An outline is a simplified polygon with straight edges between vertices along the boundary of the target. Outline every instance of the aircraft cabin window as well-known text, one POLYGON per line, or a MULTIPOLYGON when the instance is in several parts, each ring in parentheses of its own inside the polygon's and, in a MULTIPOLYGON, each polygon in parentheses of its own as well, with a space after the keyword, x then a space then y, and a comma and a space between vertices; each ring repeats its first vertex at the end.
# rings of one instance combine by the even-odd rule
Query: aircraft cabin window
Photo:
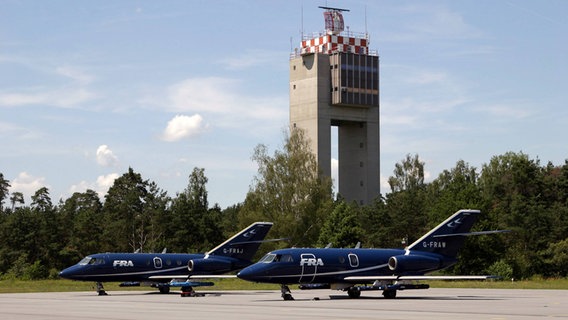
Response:
POLYGON ((154 260, 154 267, 157 268, 162 268, 162 262, 161 258, 157 257, 155 257, 154 260))
POLYGON ((98 264, 98 259, 94 258, 92 258, 89 262, 90 265, 93 265, 98 264))
POLYGON ((284 254, 286 255, 282 255, 280 259, 281 262, 292 262, 294 261, 292 257, 292 255, 288 254, 284 254))

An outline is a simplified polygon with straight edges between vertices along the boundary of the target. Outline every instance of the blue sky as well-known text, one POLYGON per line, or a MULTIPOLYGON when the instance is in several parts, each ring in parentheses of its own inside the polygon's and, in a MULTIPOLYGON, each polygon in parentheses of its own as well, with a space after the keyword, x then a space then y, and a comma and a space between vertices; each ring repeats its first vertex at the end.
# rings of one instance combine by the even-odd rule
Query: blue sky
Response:
POLYGON ((563 0, 384 1, 53 1, 1 0, 0 11, 0 171, 13 187, 9 190, 23 192, 29 205, 29 197, 39 188, 47 186, 54 202, 90 188, 104 195, 115 178, 127 172, 129 166, 173 196, 188 186, 188 177, 194 167, 205 168, 210 204, 217 203, 223 208, 243 201, 258 170, 251 158, 255 145, 266 144, 271 151, 281 148, 288 121, 288 62, 293 48, 299 46, 301 27, 306 34, 323 30, 322 5, 351 9, 343 16, 351 31, 369 32, 371 49, 378 50, 380 57, 381 99, 381 158, 382 194, 390 191, 385 181, 406 154, 418 154, 425 163, 428 182, 461 159, 478 168, 495 156, 509 151, 524 152, 532 158, 562 166, 568 155, 568 2, 563 0))

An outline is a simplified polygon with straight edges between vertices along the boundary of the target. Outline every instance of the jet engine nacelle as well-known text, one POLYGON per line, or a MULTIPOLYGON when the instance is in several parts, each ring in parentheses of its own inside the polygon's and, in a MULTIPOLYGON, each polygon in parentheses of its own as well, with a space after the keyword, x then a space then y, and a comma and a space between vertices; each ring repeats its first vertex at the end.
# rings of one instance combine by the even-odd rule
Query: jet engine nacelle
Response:
POLYGON ((398 256, 393 256, 389 258, 388 265, 390 270, 398 272, 415 272, 426 271, 434 269, 439 268, 441 262, 440 259, 435 258, 426 256, 418 255, 400 255, 398 256))
POLYGON ((202 273, 200 272, 214 273, 218 274, 227 272, 232 270, 232 263, 228 261, 217 259, 211 258, 206 259, 194 259, 188 261, 188 270, 192 273, 202 273))

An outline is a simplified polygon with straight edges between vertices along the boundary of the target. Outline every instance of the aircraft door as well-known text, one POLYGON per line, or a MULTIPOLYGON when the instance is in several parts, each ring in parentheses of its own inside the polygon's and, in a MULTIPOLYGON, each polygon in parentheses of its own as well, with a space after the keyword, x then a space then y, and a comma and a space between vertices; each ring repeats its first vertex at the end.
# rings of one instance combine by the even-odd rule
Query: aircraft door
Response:
POLYGON ((154 257, 154 259, 153 260, 155 269, 161 269, 162 267, 162 259, 159 257, 154 257))
POLYGON ((357 255, 355 254, 350 253, 348 256, 350 265, 351 267, 355 268, 359 266, 359 259, 357 255))
POLYGON ((312 282, 315 278, 317 271, 318 266, 317 259, 313 253, 300 254, 301 273, 299 281, 301 283, 312 282))

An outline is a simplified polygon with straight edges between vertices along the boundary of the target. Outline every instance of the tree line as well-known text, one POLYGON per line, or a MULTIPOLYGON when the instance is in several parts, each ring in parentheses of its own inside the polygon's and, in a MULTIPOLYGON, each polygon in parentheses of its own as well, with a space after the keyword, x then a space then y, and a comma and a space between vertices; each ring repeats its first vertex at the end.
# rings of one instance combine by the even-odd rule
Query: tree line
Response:
POLYGON ((261 144, 255 148, 252 158, 258 165, 258 171, 243 202, 223 209, 208 202, 207 179, 204 168, 194 168, 189 175, 187 189, 172 196, 131 168, 116 180, 102 200, 95 191, 77 192, 53 205, 47 187, 39 188, 32 197, 30 206, 24 203, 22 194, 18 192, 9 193, 10 182, 0 172, 0 278, 40 279, 57 277, 58 271, 77 262, 86 255, 99 252, 160 252, 165 248, 170 252, 204 252, 254 221, 270 221, 275 223, 269 234, 269 238, 288 238, 290 242, 275 242, 263 244, 258 256, 274 248, 316 246, 351 247, 361 242, 363 247, 403 247, 411 243, 459 209, 479 209, 483 212, 473 230, 511 229, 511 233, 470 237, 461 252, 459 263, 445 272, 459 274, 496 274, 505 278, 566 277, 568 270, 568 160, 560 167, 549 162, 545 165, 523 153, 508 152, 491 158, 480 170, 461 160, 429 183, 424 181, 424 164, 417 155, 408 155, 396 165, 388 181, 391 191, 385 195, 378 195, 373 203, 365 205, 345 201, 340 194, 333 193, 331 180, 319 174, 315 157, 311 152, 303 131, 296 129, 284 135, 283 148, 270 155, 267 147, 261 144))

